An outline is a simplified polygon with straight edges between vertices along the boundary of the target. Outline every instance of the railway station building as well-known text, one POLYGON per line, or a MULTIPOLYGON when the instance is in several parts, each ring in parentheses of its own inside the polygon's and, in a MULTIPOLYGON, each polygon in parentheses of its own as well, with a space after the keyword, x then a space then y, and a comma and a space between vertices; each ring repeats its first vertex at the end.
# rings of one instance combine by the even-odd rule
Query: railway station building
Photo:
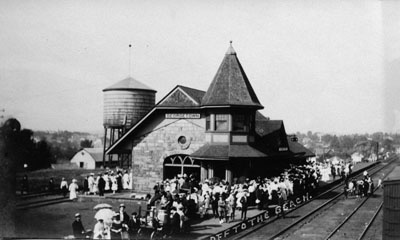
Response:
POLYGON ((263 107, 249 81, 232 45, 228 49, 216 74, 207 91, 198 90, 185 86, 179 85, 174 88, 106 150, 106 154, 130 154, 134 190, 140 192, 149 192, 157 182, 182 174, 193 175, 201 181, 206 179, 215 178, 224 179, 230 182, 235 178, 245 177, 251 178, 275 175, 292 164, 303 164, 308 157, 315 156, 312 152, 297 142, 296 138, 286 135, 284 124, 282 120, 270 120, 259 112, 263 107))

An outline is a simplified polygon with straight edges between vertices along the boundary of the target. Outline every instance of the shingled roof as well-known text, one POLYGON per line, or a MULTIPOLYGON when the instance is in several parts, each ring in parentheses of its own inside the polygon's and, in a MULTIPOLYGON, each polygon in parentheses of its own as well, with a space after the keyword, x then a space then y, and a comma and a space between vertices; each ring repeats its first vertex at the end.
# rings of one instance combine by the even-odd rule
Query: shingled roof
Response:
POLYGON ((238 59, 235 51, 231 45, 228 49, 222 62, 214 78, 202 100, 202 106, 239 106, 254 107, 261 110, 263 107, 260 103, 244 71, 238 59))
POLYGON ((180 85, 178 85, 168 93, 157 105, 157 107, 183 107, 196 106, 200 106, 202 97, 203 97, 205 93, 204 91, 180 85))
POLYGON ((114 84, 107 88, 103 89, 104 93, 105 91, 118 90, 141 90, 157 92, 146 85, 131 77, 128 77, 114 84))

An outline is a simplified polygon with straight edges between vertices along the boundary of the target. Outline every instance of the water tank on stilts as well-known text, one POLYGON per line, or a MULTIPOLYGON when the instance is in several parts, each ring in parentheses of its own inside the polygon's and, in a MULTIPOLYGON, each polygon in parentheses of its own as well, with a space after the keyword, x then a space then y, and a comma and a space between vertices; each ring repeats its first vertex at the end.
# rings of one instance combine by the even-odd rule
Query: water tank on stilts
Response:
MULTIPOLYGON (((137 123, 148 111, 154 107, 155 103, 155 97, 156 91, 131 77, 128 77, 107 88, 103 89, 104 95, 104 101, 103 124, 105 132, 104 137, 104 154, 109 147, 123 135, 126 131, 137 123)), ((114 167, 114 165, 118 165, 122 167, 130 166, 130 152, 122 152, 118 154, 118 164, 112 164, 113 155, 109 155, 109 167, 114 167)), ((105 154, 103 157, 103 164, 105 164, 105 154)))

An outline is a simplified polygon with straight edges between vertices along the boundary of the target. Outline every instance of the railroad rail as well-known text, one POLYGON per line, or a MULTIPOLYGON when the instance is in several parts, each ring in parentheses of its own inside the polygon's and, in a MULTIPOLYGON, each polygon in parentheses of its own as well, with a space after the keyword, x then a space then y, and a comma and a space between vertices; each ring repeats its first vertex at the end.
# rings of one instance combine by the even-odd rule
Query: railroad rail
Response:
POLYGON ((51 205, 60 203, 72 201, 68 198, 60 197, 55 197, 57 198, 40 199, 42 200, 23 202, 17 203, 17 209, 20 210, 25 209, 34 208, 51 205))
MULTIPOLYGON (((261 231, 262 237, 260 235, 260 239, 266 239, 267 236, 272 236, 267 239, 274 239, 282 237, 284 233, 288 232, 289 230, 302 223, 307 219, 319 212, 323 209, 326 208, 335 201, 341 196, 343 196, 343 191, 336 191, 339 189, 343 189, 344 185, 345 184, 341 183, 337 185, 320 194, 312 200, 286 212, 286 215, 296 213, 296 210, 300 212, 299 216, 303 216, 296 220, 286 218, 283 224, 276 224, 278 217, 273 217, 265 222, 232 238, 234 239, 253 238, 257 238, 257 231, 261 231), (272 226, 269 230, 268 227, 270 225, 278 225, 276 226, 272 226), (266 228, 269 231, 265 231, 266 228)), ((399 158, 396 156, 389 159, 382 167, 378 164, 374 166, 369 170, 372 175, 377 173, 386 168, 392 165, 399 158)), ((362 171, 352 176, 353 179, 362 174, 362 171)))
MULTIPOLYGON (((372 224, 374 220, 383 206, 383 202, 382 198, 377 198, 369 196, 364 198, 358 206, 334 229, 331 231, 325 239, 327 240, 334 239, 362 239, 365 234, 372 224), (354 231, 351 226, 359 225, 360 219, 371 219, 365 225, 364 230, 359 235, 359 228, 354 231), (376 208, 371 214, 371 210, 375 207, 376 208), (351 220, 356 221, 356 223, 351 223, 351 220)), ((378 191, 380 197, 382 193, 382 188, 374 189, 375 196, 378 191)))

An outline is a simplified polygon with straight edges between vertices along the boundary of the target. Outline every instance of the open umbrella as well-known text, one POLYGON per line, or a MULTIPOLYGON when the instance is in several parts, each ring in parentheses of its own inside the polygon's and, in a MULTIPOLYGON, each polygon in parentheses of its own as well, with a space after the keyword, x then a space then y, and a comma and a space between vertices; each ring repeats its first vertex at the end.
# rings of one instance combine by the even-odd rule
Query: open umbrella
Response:
POLYGON ((102 204, 98 204, 92 209, 96 210, 105 209, 112 209, 112 206, 108 204, 104 203, 100 203, 102 204))
POLYGON ((112 217, 114 216, 115 212, 110 209, 106 208, 105 208, 98 210, 99 211, 95 214, 94 218, 98 220, 102 218, 105 223, 111 223, 112 221, 112 217))

